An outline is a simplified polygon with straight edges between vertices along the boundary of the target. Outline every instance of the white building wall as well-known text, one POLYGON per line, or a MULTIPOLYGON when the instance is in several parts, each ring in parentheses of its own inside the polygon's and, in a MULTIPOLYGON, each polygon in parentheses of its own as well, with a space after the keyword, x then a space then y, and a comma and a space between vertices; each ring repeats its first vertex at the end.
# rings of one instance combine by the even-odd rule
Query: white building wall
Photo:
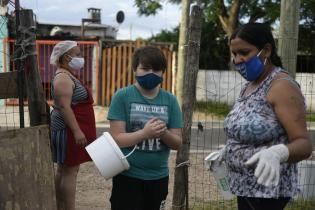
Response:
POLYGON ((242 86, 246 82, 237 72, 233 71, 203 70, 199 70, 197 80, 197 91, 196 96, 198 101, 213 101, 224 102, 232 105, 238 96, 242 86))
MULTIPOLYGON (((238 72, 232 71, 205 70, 199 70, 197 80, 197 88, 196 97, 198 101, 215 101, 225 103, 232 105, 237 98, 240 92, 241 88, 246 82, 240 75, 238 72)), ((301 85, 301 89, 306 99, 307 108, 310 110, 315 111, 315 85, 313 88, 313 84, 315 84, 315 74, 309 73, 297 73, 296 78, 297 82, 301 85)))

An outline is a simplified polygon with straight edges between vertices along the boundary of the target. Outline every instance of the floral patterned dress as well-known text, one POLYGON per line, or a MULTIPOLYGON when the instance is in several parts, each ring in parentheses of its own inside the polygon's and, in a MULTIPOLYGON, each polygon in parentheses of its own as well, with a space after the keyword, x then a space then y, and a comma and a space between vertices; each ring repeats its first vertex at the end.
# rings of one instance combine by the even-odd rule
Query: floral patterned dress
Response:
MULTIPOLYGON (((247 96, 243 96, 246 88, 248 84, 243 88, 233 108, 224 121, 224 129, 227 135, 226 155, 226 161, 229 171, 230 190, 234 194, 238 196, 266 198, 292 197, 299 192, 297 184, 297 165, 285 163, 281 164, 280 173, 280 180, 278 186, 266 187, 257 183, 257 179, 254 175, 255 167, 248 167, 244 163, 257 152, 265 148, 278 144, 288 144, 288 137, 286 131, 278 120, 272 105, 267 101, 266 97, 272 81, 279 72, 283 72, 282 68, 276 68, 252 93, 247 96)), ((297 83, 289 76, 281 79, 287 79, 299 87, 297 83)))

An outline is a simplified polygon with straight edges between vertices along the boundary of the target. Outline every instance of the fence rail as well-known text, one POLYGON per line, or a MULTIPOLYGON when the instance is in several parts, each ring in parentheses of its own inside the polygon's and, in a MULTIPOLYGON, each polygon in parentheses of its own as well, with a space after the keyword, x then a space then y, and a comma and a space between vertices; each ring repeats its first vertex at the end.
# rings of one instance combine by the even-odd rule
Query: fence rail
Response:
MULTIPOLYGON (((51 97, 50 93, 51 85, 51 81, 56 70, 56 67, 50 64, 50 56, 52 52, 53 48, 60 40, 36 40, 36 49, 37 57, 38 69, 44 90, 47 99, 50 104, 51 102, 51 97)), ((98 100, 97 96, 98 88, 97 82, 98 72, 98 57, 99 50, 98 52, 99 43, 95 41, 78 41, 78 45, 85 60, 84 69, 78 73, 79 78, 83 81, 85 85, 89 86, 91 89, 95 86, 96 97, 96 101, 98 100)), ((4 52, 4 55, 10 55, 9 66, 4 65, 4 72, 14 71, 15 69, 14 62, 15 48, 14 44, 15 40, 11 39, 4 40, 6 47, 6 42, 9 46, 9 50, 4 52)), ((17 100, 7 100, 7 104, 18 104, 17 100)))
MULTIPOLYGON (((95 103, 104 106, 108 106, 115 91, 121 88, 129 85, 134 82, 134 76, 131 70, 132 55, 137 48, 147 45, 153 45, 161 49, 165 56, 167 61, 167 69, 164 74, 164 80, 162 84, 163 88, 173 93, 175 92, 175 79, 176 53, 173 49, 173 44, 159 43, 149 43, 142 41, 129 41, 101 40, 101 47, 97 41, 78 41, 78 44, 81 50, 82 55, 85 59, 85 65, 83 70, 79 74, 79 78, 88 86, 93 90, 95 103)), ((47 100, 51 104, 51 97, 50 93, 51 85, 51 81, 57 68, 50 64, 50 56, 54 46, 60 40, 36 40, 36 47, 38 68, 47 100)), ((6 72, 15 70, 14 61, 15 48, 14 45, 15 40, 9 39, 5 39, 4 42, 8 44, 8 49, 5 48, 4 55, 9 54, 11 59, 10 58, 9 66, 4 65, 4 71, 6 72)), ((17 104, 17 100, 7 100, 6 104, 17 104)))
MULTIPOLYGON (((111 42, 104 41, 104 45, 102 51, 101 57, 102 59, 101 63, 100 84, 100 105, 107 106, 110 104, 111 98, 116 91, 121 88, 129 85, 134 82, 134 77, 133 73, 131 69, 132 55, 136 49, 142 46, 148 45, 150 44, 142 41, 109 41, 111 42)), ((165 56, 167 61, 167 68, 164 74, 164 80, 162 84, 163 88, 173 93, 175 92, 174 83, 175 85, 175 76, 176 54, 173 50, 172 44, 158 44, 152 44, 161 49, 165 56)))

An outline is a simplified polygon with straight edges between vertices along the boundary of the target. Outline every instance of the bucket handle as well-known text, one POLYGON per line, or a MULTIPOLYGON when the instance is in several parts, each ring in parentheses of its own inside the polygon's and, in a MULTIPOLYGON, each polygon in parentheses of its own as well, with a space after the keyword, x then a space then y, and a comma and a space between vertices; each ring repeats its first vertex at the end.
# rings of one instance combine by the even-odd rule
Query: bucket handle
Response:
POLYGON ((137 144, 136 144, 130 153, 129 153, 125 156, 120 159, 125 159, 131 155, 135 150, 137 146, 137 144))

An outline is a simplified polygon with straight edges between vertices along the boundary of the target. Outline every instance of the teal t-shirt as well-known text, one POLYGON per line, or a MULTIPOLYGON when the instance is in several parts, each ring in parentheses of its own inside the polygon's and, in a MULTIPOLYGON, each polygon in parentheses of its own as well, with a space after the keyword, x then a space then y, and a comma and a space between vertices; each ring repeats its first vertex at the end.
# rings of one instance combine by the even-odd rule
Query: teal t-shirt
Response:
MULTIPOLYGON (((113 97, 110 106, 107 119, 112 120, 124 121, 126 124, 126 131, 129 133, 142 129, 148 120, 154 117, 156 117, 165 122, 168 129, 173 128, 182 128, 182 114, 176 98, 170 93, 162 89, 161 89, 156 97, 152 99, 148 99, 141 94, 134 84, 125 88, 118 90, 113 97)), ((168 164, 168 159, 171 149, 158 138, 154 138, 152 139, 147 139, 137 144, 136 150, 127 159, 130 165, 130 169, 122 173, 124 175, 144 180, 154 180, 166 177, 169 173, 168 164)), ((126 155, 134 148, 121 148, 122 152, 126 155)))

